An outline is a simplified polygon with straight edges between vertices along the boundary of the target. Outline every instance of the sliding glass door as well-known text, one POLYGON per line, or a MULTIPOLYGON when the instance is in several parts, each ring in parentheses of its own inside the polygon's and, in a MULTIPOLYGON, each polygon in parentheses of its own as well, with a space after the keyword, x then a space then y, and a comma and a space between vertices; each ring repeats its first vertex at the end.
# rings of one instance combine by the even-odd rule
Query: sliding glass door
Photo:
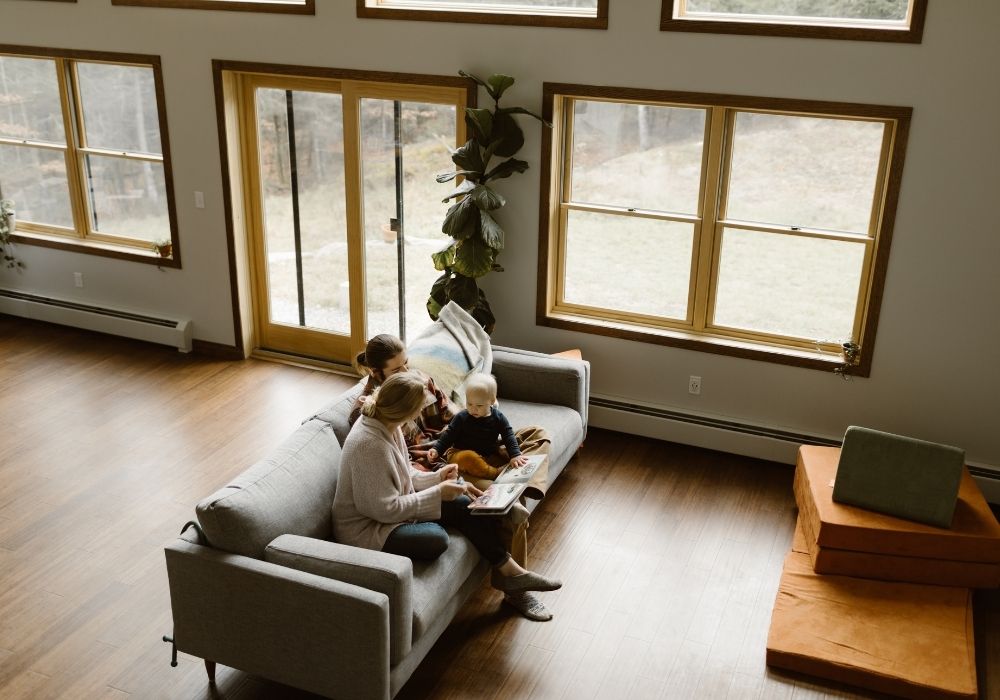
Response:
POLYGON ((436 273, 430 257, 448 238, 439 231, 447 208, 441 201, 452 185, 435 183, 434 175, 450 165, 449 149, 464 139, 464 124, 458 117, 465 104, 465 89, 253 75, 243 76, 242 105, 249 241, 257 348, 344 363, 375 333, 391 333, 406 338, 429 321, 424 304, 436 273))

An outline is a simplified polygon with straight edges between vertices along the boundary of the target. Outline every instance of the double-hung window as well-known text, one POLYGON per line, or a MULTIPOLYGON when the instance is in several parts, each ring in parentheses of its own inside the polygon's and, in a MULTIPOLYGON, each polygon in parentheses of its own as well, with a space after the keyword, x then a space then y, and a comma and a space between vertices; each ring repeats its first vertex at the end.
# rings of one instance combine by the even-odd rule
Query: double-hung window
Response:
POLYGON ((357 0, 357 17, 367 18, 414 20, 581 28, 608 29, 608 0, 357 0))
POLYGON ((545 112, 555 127, 544 143, 541 230, 544 242, 539 287, 539 324, 793 364, 827 368, 838 361, 845 341, 862 346, 856 373, 868 374, 900 176, 910 110, 906 108, 545 84, 545 112))
POLYGON ((5 199, 14 200, 20 242, 179 267, 179 261, 159 63, 158 57, 83 52, 10 52, 0 46, 0 190, 5 199), (172 243, 172 256, 163 259, 153 251, 154 243, 172 243))

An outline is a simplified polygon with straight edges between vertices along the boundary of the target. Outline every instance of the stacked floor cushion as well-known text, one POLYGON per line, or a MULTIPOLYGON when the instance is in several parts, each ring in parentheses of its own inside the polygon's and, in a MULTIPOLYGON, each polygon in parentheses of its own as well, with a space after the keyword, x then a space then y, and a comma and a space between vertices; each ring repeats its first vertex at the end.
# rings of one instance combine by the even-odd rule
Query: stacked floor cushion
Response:
POLYGON ((832 497, 840 450, 832 447, 801 446, 795 476, 794 489, 807 551, 815 572, 888 580, 941 585, 990 588, 1000 586, 1000 526, 968 471, 964 469, 951 529, 940 528, 833 502, 832 497))
POLYGON ((767 646, 767 664, 907 698, 922 699, 974 699, 977 695, 971 592, 965 588, 898 583, 815 574, 801 532, 797 536, 798 543, 787 556, 772 617, 767 646))
POLYGON ((1000 586, 1000 527, 971 476, 964 468, 952 528, 940 528, 833 502, 832 493, 840 456, 839 448, 801 446, 793 484, 799 515, 793 547, 786 559, 772 618, 767 647, 768 665, 908 698, 975 698, 977 694, 971 588, 1000 586))

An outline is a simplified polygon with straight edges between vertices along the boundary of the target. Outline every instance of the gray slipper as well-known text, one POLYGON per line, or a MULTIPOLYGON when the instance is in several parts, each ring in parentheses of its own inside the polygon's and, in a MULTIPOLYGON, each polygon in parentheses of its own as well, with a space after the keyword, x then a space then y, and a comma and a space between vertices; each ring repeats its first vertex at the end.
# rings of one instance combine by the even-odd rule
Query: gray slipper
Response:
POLYGON ((529 591, 553 591, 561 588, 562 584, 558 579, 551 579, 537 573, 529 571, 523 574, 512 576, 502 576, 494 569, 491 575, 491 586, 506 593, 511 593, 529 591))
POLYGON ((528 619, 535 621, 548 621, 552 619, 553 615, 548 609, 536 596, 529 592, 520 592, 516 593, 509 593, 504 596, 503 601, 514 608, 523 616, 528 619))

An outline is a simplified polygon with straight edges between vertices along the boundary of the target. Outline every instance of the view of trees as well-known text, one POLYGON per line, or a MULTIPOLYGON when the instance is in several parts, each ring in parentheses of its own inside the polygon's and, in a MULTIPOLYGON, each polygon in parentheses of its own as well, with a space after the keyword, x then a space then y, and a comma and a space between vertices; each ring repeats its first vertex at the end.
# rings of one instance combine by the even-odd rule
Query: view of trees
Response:
MULTIPOLYGON (((92 231, 147 241, 170 237, 170 232, 163 164, 156 159, 150 160, 121 157, 123 152, 162 156, 154 78, 152 68, 87 62, 73 62, 82 114, 73 114, 78 129, 83 132, 88 147, 113 151, 118 155, 87 154, 84 158, 83 167, 92 231)), ((35 144, 0 144, 0 185, 6 197, 15 200, 19 220, 73 229, 65 154, 67 143, 57 77, 58 63, 51 59, 0 56, 0 138, 31 141, 35 144)))
POLYGON ((820 17, 850 19, 905 20, 910 0, 687 0, 687 8, 688 12, 709 13, 725 13, 755 15, 767 15, 787 17, 820 17))

